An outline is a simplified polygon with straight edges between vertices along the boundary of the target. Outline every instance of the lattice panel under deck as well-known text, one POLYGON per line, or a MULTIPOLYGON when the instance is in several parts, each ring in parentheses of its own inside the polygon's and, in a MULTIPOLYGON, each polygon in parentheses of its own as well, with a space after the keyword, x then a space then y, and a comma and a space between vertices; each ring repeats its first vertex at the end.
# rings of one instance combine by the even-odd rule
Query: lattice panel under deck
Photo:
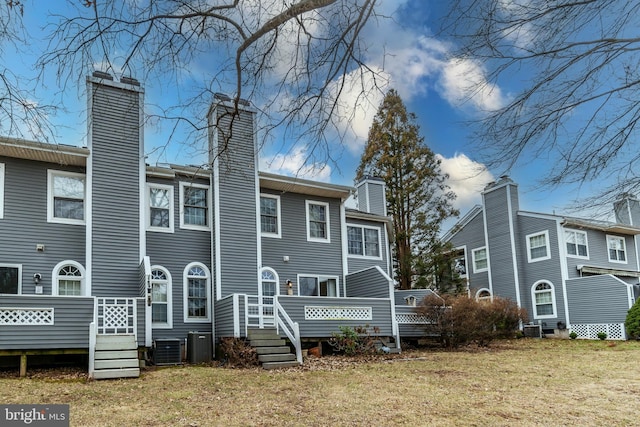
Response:
POLYGON ((0 325, 54 325, 54 308, 0 308, 0 325))
POLYGON ((614 323, 612 324, 572 324, 570 329, 578 334, 578 338, 587 339, 598 339, 598 333, 603 332, 607 334, 607 339, 612 340, 626 340, 626 335, 623 323, 614 323))
POLYGON ((136 326, 135 305, 135 299, 103 298, 98 298, 98 333, 103 334, 134 334, 136 326))
POLYGON ((396 320, 398 324, 430 324, 432 323, 426 316, 413 313, 408 313, 402 314, 396 313, 396 320))
POLYGON ((372 307, 347 307, 325 306, 305 306, 305 320, 372 320, 372 307))

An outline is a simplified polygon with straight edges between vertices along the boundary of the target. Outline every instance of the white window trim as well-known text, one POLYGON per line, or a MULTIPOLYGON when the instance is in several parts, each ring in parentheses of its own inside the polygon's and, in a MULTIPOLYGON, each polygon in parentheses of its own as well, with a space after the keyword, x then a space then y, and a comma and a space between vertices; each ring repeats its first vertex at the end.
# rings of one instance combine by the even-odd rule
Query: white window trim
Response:
MULTIPOLYGON (((589 259, 589 255, 588 234, 582 230, 568 229, 564 228, 564 246, 567 257, 574 258, 585 259, 589 259), (567 249, 567 243, 566 234, 567 232, 584 235, 585 239, 587 254, 586 256, 582 256, 578 254, 574 255, 569 253, 567 249)), ((577 242, 576 244, 576 252, 577 250, 577 242)), ((608 246, 607 251, 608 253, 608 246)))
POLYGON ((17 268, 18 270, 18 287, 17 294, 3 294, 6 295, 22 295, 22 266, 23 265, 19 264, 0 263, 0 267, 17 268))
POLYGON ((173 312, 172 295, 173 291, 172 284, 172 277, 169 271, 164 267, 160 265, 153 265, 150 270, 160 270, 167 275, 167 322, 152 322, 152 329, 173 329, 173 312))
POLYGON ((263 296, 263 282, 276 282, 275 296, 280 296, 280 287, 279 276, 277 272, 273 268, 269 267, 263 267, 260 271, 260 283, 258 289, 258 295, 261 299, 263 296), (263 279, 263 272, 267 271, 273 274, 275 278, 273 281, 263 279))
POLYGON ((63 267, 67 265, 71 265, 77 268, 81 273, 80 279, 81 285, 81 294, 78 296, 87 296, 86 279, 86 271, 84 267, 79 263, 75 261, 71 260, 65 260, 60 262, 53 268, 51 278, 52 276, 52 295, 59 296, 59 285, 58 280, 62 277, 67 277, 65 276, 59 276, 59 270, 63 267))
POLYGON ((473 273, 479 273, 488 271, 488 251, 486 250, 486 246, 485 246, 473 249, 472 250, 472 257, 473 273), (476 253, 482 250, 486 251, 485 252, 485 256, 487 261, 487 267, 483 268, 476 268, 476 253))
POLYGON ((555 292, 555 287, 551 281, 547 280, 538 280, 532 285, 531 290, 531 298, 533 311, 533 315, 534 319, 548 319, 557 317, 557 310, 555 292), (537 315, 537 308, 536 300, 535 296, 536 294, 535 287, 542 283, 547 283, 551 287, 550 292, 551 292, 553 313, 550 315, 537 315))
POLYGON ((3 219, 4 215, 4 192, 5 184, 4 186, 5 178, 5 165, 4 163, 0 163, 0 219, 3 219))
MULTIPOLYGON (((462 278, 467 279, 469 274, 469 268, 467 256, 467 249, 466 245, 461 245, 463 246, 456 247, 450 252, 454 254, 459 252, 462 251, 462 257, 464 258, 465 268, 465 273, 463 274, 458 273, 459 277, 462 278)), ((455 257, 458 258, 460 257, 455 257)))
POLYGON ((379 254, 377 257, 373 256, 365 255, 366 250, 365 249, 366 243, 364 239, 364 230, 362 233, 363 242, 362 240, 363 248, 362 246, 363 255, 351 254, 348 251, 348 232, 347 235, 347 256, 350 258, 366 259, 377 260, 382 260, 382 246, 381 231, 379 227, 370 226, 358 224, 346 223, 347 228, 350 227, 375 230, 378 235, 378 250, 379 254))
POLYGON ((628 264, 628 260, 629 256, 626 245, 626 240, 624 237, 615 235, 606 235, 606 244, 607 258, 609 262, 613 263, 624 264, 628 264), (624 249, 625 256, 625 260, 624 261, 616 260, 611 259, 609 251, 609 240, 611 239, 615 239, 622 240, 622 245, 624 249))
POLYGON ((550 248, 549 233, 548 229, 543 231, 537 232, 526 235, 525 239, 526 243, 527 251, 527 258, 529 263, 532 263, 547 260, 551 258, 550 248), (539 236, 544 234, 545 238, 546 255, 544 257, 532 258, 531 255, 531 244, 530 239, 539 236))
POLYGON ((311 200, 305 200, 306 221, 307 241, 314 242, 330 243, 330 218, 329 203, 311 200), (321 205, 325 207, 326 219, 326 238, 311 237, 310 232, 310 226, 309 205, 321 205))
POLYGON ((477 301, 481 301, 486 299, 491 300, 493 300, 493 296, 490 289, 486 288, 481 288, 477 290, 475 294, 475 300, 477 301), (481 299, 480 294, 484 292, 486 292, 489 294, 488 297, 484 297, 482 298, 481 299))
POLYGON ((186 229, 204 231, 210 231, 211 229, 210 225, 211 221, 211 201, 210 203, 211 196, 210 187, 207 185, 195 183, 185 182, 179 182, 179 190, 180 210, 179 214, 180 220, 180 229, 186 229), (204 226, 192 224, 186 224, 184 221, 184 188, 186 187, 200 188, 207 190, 206 203, 207 216, 206 220, 208 225, 204 226))
MULTIPOLYGON (((317 278, 317 286, 319 287, 321 279, 336 279, 336 297, 326 296, 316 296, 322 298, 337 298, 341 297, 340 292, 340 287, 339 276, 315 274, 297 274, 296 282, 297 290, 297 296, 310 297, 306 295, 300 295, 300 277, 309 278, 317 278)), ((318 294, 320 290, 318 287, 318 294)), ((312 298, 316 298, 315 296, 312 298)))
MULTIPOLYGON (((277 219, 277 233, 266 232, 262 231, 261 224, 261 220, 259 217, 260 224, 261 236, 265 237, 276 238, 281 238, 282 233, 281 232, 282 229, 281 224, 281 200, 279 195, 275 195, 266 193, 260 193, 260 198, 269 198, 276 199, 277 219)), ((261 212, 260 215, 261 217, 261 212)))
POLYGON ((48 169, 47 172, 47 222, 52 223, 56 223, 80 225, 84 225, 87 214, 86 210, 87 204, 86 174, 65 171, 48 169), (83 218, 82 220, 67 218, 54 217, 54 205, 53 182, 53 178, 56 176, 60 176, 80 179, 84 182, 83 207, 83 218))
POLYGON ((183 317, 184 323, 205 323, 211 321, 212 304, 211 295, 211 273, 207 266, 199 262, 192 262, 186 266, 183 272, 183 317), (188 271, 195 266, 202 268, 205 272, 207 276, 206 278, 207 282, 206 284, 207 298, 207 317, 198 318, 188 317, 188 271))
POLYGON ((174 233, 174 189, 173 185, 169 185, 152 183, 147 182, 145 192, 145 214, 146 228, 148 231, 169 233, 174 233), (150 226, 150 212, 151 207, 150 204, 150 188, 164 189, 169 191, 169 227, 150 226))

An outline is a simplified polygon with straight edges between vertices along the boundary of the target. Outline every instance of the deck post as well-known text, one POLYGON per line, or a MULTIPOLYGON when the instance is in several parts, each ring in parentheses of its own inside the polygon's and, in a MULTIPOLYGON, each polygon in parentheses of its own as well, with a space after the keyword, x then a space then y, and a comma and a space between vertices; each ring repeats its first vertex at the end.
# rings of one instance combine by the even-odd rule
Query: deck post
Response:
POLYGON ((20 356, 20 376, 21 378, 26 376, 27 364, 27 355, 26 353, 22 353, 20 356))

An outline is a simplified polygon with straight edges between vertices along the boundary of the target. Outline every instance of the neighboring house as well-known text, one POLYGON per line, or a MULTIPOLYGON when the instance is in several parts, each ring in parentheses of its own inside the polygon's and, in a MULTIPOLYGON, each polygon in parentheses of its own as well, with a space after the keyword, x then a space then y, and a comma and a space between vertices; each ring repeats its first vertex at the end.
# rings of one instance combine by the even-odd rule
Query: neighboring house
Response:
POLYGON ((616 223, 612 223, 543 213, 526 212, 519 209, 518 186, 506 176, 486 186, 482 194, 482 205, 472 208, 443 238, 455 247, 455 262, 460 265, 471 296, 479 299, 497 296, 509 298, 527 310, 531 321, 548 334, 557 334, 567 329, 574 331, 582 338, 596 338, 599 332, 605 332, 610 339, 625 339, 624 322, 628 310, 639 296, 640 261, 638 257, 640 227, 640 202, 626 194, 615 203, 616 223))
POLYGON ((370 326, 399 349, 399 329, 396 317, 389 245, 390 224, 385 210, 384 187, 378 179, 365 179, 356 188, 258 172, 254 109, 246 105, 234 116, 229 100, 219 99, 209 112, 209 121, 216 126, 210 137, 210 169, 185 166, 154 167, 145 165, 143 125, 143 90, 133 78, 115 81, 109 75, 95 74, 87 79, 89 102, 88 148, 0 138, 0 356, 20 356, 23 374, 28 354, 88 354, 90 373, 98 377, 137 375, 137 352, 152 348, 159 354, 173 340, 183 345, 191 331, 211 335, 214 343, 223 337, 246 337, 251 328, 276 327, 280 335, 291 340, 300 363, 302 342, 326 340, 342 326, 370 326), (345 201, 356 190, 362 210, 346 209, 345 201), (124 363, 109 359, 111 350, 127 350, 124 363))

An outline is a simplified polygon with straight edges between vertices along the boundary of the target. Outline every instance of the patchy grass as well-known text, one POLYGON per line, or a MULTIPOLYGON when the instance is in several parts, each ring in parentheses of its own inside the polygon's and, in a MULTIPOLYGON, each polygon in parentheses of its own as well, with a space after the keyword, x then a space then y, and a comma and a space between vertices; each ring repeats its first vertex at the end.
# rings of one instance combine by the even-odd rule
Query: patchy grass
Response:
POLYGON ((30 371, 28 379, 15 378, 16 372, 5 372, 0 379, 0 403, 70 404, 72 426, 238 426, 411 425, 459 426, 465 425, 636 425, 640 395, 640 342, 626 342, 563 340, 526 340, 497 342, 489 349, 468 348, 460 351, 414 350, 395 355, 369 357, 365 363, 355 358, 329 357, 308 360, 302 367, 278 371, 267 371, 260 369, 229 369, 207 366, 171 367, 145 370, 140 379, 89 381, 82 374, 66 371, 30 371))

